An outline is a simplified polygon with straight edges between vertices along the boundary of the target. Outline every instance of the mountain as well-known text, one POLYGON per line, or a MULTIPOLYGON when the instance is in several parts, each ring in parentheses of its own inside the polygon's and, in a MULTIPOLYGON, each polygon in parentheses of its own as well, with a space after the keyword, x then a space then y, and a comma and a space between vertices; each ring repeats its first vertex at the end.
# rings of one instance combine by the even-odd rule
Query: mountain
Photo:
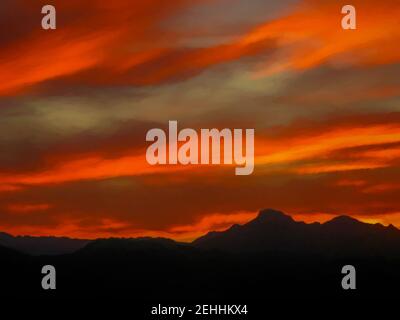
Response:
POLYGON ((171 301, 201 301, 205 299, 225 301, 241 301, 274 299, 303 298, 309 299, 354 298, 364 297, 372 299, 382 298, 388 299, 397 297, 400 280, 400 231, 392 226, 385 227, 379 224, 367 224, 346 216, 339 216, 325 223, 310 223, 298 222, 282 212, 269 209, 261 211, 255 219, 243 225, 234 225, 223 232, 211 232, 189 244, 162 238, 123 238, 99 239, 91 241, 60 238, 13 237, 2 233, 0 239, 10 245, 18 246, 26 252, 45 253, 58 252, 62 249, 74 253, 49 255, 27 255, 0 244, 1 285, 0 296, 69 298, 127 298, 131 301, 152 301, 156 304, 167 299, 171 301), (42 290, 40 284, 42 267, 49 264, 57 268, 57 292, 42 290), (357 271, 357 291, 343 290, 341 286, 343 265, 354 265, 357 271))
POLYGON ((225 231, 217 232, 211 232, 195 240, 190 244, 182 244, 169 239, 158 238, 114 239, 98 239, 93 241, 82 239, 74 239, 63 237, 49 237, 13 236, 6 233, 0 233, 0 245, 9 248, 33 255, 60 255, 76 252, 94 255, 110 251, 131 254, 142 252, 152 254, 168 251, 169 253, 195 249, 208 250, 216 250, 234 253, 252 253, 267 252, 275 254, 314 255, 322 255, 326 257, 341 257, 345 256, 360 257, 384 256, 391 257, 400 255, 400 230, 391 225, 387 227, 380 224, 367 224, 347 216, 338 216, 323 224, 317 223, 308 224, 295 221, 292 217, 274 209, 266 209, 260 211, 255 219, 243 225, 234 225, 225 231))
POLYGON ((308 254, 316 254, 331 257, 350 256, 354 257, 363 256, 383 256, 392 257, 400 254, 400 230, 391 225, 387 227, 380 224, 367 224, 347 216, 339 216, 323 224, 317 223, 307 224, 303 222, 298 222, 282 212, 271 209, 261 210, 255 219, 241 226, 235 225, 225 231, 219 232, 211 232, 191 243, 196 247, 206 249, 211 249, 236 253, 244 253, 267 252, 278 254, 290 253, 295 255, 308 254))
POLYGON ((143 255, 147 256, 166 255, 173 255, 177 253, 195 249, 190 244, 175 242, 174 240, 163 238, 139 237, 141 238, 117 238, 99 239, 92 241, 74 253, 78 256, 106 256, 111 254, 115 257, 120 256, 124 258, 130 255, 143 255))
POLYGON ((83 247, 91 241, 83 239, 73 239, 65 237, 44 237, 22 236, 13 236, 9 234, 0 232, 0 245, 17 250, 21 252, 26 253, 33 255, 43 255, 66 254, 74 252, 83 247))

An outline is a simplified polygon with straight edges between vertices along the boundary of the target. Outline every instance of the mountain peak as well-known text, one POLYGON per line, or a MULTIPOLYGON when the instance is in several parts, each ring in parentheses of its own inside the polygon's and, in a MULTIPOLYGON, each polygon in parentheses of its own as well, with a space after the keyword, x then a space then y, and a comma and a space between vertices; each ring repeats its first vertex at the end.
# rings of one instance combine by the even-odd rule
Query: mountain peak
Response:
POLYGON ((345 225, 352 225, 361 224, 361 222, 356 219, 346 215, 342 215, 335 217, 326 223, 326 224, 345 225))
POLYGON ((264 222, 293 222, 293 221, 292 217, 283 213, 283 212, 272 209, 264 209, 259 212, 259 213, 255 221, 264 222))

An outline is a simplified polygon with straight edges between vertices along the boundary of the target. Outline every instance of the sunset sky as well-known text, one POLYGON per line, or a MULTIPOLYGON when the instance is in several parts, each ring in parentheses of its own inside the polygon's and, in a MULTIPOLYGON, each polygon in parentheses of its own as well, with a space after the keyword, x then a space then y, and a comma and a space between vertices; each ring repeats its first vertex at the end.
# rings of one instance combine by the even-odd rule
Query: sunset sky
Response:
POLYGON ((350 1, 326 0, 150 0, 77 1, 1 0, 0 5, 0 230, 14 234, 49 235, 91 238, 101 237, 162 236, 188 241, 210 230, 224 229, 234 223, 246 223, 262 208, 275 208, 291 214, 296 220, 325 221, 339 214, 347 214, 367 222, 400 225, 400 1, 350 0, 357 11, 357 30, 341 29, 341 8, 350 1), (168 128, 168 120, 177 120, 179 128, 255 128, 255 169, 251 176, 236 176, 231 166, 149 166, 146 161, 146 132, 152 128, 168 128), (51 2, 57 10, 57 30, 41 29, 41 7, 51 2))

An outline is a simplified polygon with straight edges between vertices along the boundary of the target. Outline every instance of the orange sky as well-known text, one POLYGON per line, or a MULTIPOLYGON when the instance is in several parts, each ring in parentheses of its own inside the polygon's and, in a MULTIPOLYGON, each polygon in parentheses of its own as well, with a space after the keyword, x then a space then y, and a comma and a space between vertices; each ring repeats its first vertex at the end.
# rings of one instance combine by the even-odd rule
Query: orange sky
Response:
POLYGON ((79 1, 53 1, 57 11, 57 30, 44 31, 40 27, 42 1, 5 0, 0 33, 0 230, 14 234, 53 235, 91 238, 113 236, 165 236, 187 241, 210 230, 218 230, 250 220, 263 207, 272 207, 285 211, 304 222, 325 221, 338 214, 348 214, 367 222, 392 223, 400 227, 399 176, 400 134, 400 51, 395 44, 400 37, 398 0, 385 0, 378 5, 372 1, 353 0, 357 13, 357 30, 342 30, 340 23, 342 17, 340 1, 305 0, 261 1, 229 0, 113 1, 91 1, 84 9, 79 1), (255 169, 253 175, 246 177, 235 176, 232 168, 221 166, 149 166, 145 159, 145 133, 152 128, 166 128, 169 120, 178 120, 179 128, 255 128, 255 169))

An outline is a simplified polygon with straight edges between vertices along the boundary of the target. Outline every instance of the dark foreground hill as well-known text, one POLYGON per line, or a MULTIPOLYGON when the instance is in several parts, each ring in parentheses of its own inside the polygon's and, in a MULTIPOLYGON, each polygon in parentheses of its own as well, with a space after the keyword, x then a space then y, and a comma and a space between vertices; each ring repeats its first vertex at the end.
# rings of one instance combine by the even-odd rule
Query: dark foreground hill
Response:
POLYGON ((29 256, 0 246, 1 266, 0 280, 2 285, 1 296, 71 298, 123 298, 158 302, 165 301, 209 301, 213 299, 242 302, 252 300, 299 298, 323 299, 328 298, 395 298, 400 287, 400 262, 399 247, 400 231, 393 227, 365 224, 347 217, 340 217, 324 224, 307 224, 295 221, 282 213, 266 209, 254 220, 242 226, 235 226, 224 232, 211 233, 189 244, 183 244, 167 239, 140 238, 136 239, 100 239, 89 243, 74 253, 51 256, 29 256), (41 267, 46 264, 55 265, 57 272, 57 291, 45 291, 41 289, 41 267), (355 265, 357 272, 357 290, 346 291, 341 288, 341 267, 348 264, 355 265))

